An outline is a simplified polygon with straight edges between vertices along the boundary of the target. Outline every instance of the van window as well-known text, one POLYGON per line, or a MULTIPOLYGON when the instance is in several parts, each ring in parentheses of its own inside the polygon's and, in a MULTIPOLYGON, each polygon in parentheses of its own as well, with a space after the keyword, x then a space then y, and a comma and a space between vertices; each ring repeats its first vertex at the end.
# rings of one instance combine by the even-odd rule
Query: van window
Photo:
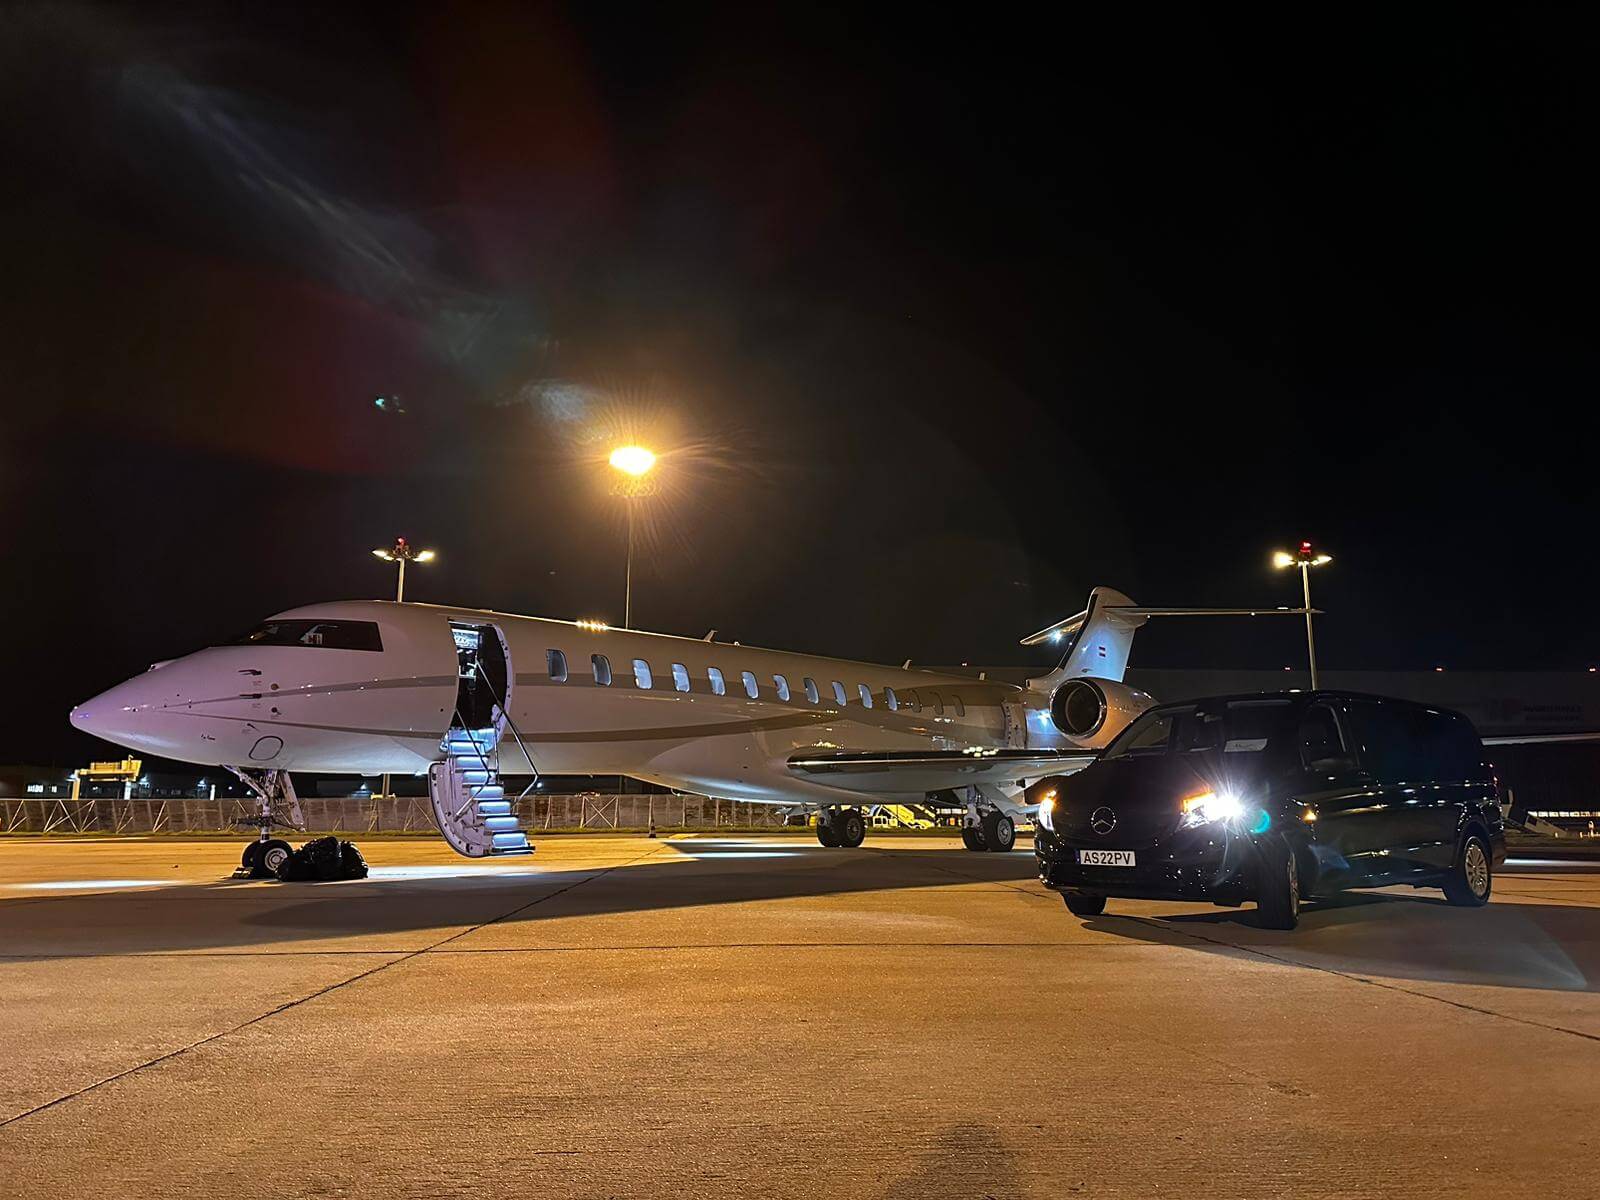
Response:
POLYGON ((936 715, 942 715, 944 711, 944 707, 942 699, 937 692, 929 691, 927 694, 927 703, 933 710, 936 715))
POLYGON ((1451 779, 1475 782, 1488 782, 1492 777, 1492 771, 1484 759, 1484 752, 1481 740, 1469 721, 1460 715, 1437 714, 1445 723, 1443 735, 1447 760, 1451 765, 1449 773, 1451 779))
POLYGON ((1421 713, 1404 706, 1353 700, 1348 706, 1355 736, 1359 742, 1363 764, 1382 782, 1404 782, 1427 777, 1430 771, 1417 720, 1421 713))
POLYGON ((1426 763, 1426 773, 1436 782, 1484 781, 1490 776, 1484 767, 1481 743, 1468 721, 1459 715, 1428 710, 1415 714, 1421 753, 1426 763))
POLYGON ((890 711, 897 711, 899 706, 898 698, 893 688, 886 686, 884 690, 885 702, 890 711))
POLYGON ((805 692, 808 702, 814 705, 820 703, 820 693, 814 678, 806 677, 803 682, 805 692))
POLYGON ((653 677, 647 661, 641 658, 632 660, 634 674, 637 687, 643 690, 650 690, 653 686, 653 677))
POLYGON ((759 695, 758 683, 756 677, 752 671, 743 671, 741 674, 744 689, 748 697, 752 699, 757 699, 759 695))
POLYGON ((774 674, 773 678, 775 689, 780 700, 786 702, 790 700, 790 690, 786 677, 781 674, 774 674))
POLYGON ((842 707, 847 705, 847 696, 842 682, 836 680, 832 682, 832 689, 835 700, 838 705, 842 707))
POLYGON ((1170 712, 1148 712, 1140 716, 1112 743, 1103 756, 1107 760, 1129 756, 1166 755, 1173 730, 1175 714, 1170 712))
POLYGON ((965 707, 963 702, 959 695, 953 695, 952 700, 956 713, 957 717, 964 717, 966 713, 965 707))
POLYGON ((547 665, 550 678, 555 682, 566 682, 568 678, 568 667, 565 653, 558 649, 547 649, 547 665))
POLYGON ((1336 713, 1329 705, 1318 704, 1310 707, 1302 717, 1299 728, 1298 739, 1302 764, 1309 770, 1316 764, 1346 756, 1348 751, 1336 713))
POLYGON ((610 686, 612 681, 611 667, 607 657, 600 654, 592 654, 591 660, 595 684, 602 686, 610 686))
POLYGON ((726 689, 723 673, 718 668, 709 667, 707 673, 712 692, 716 695, 725 695, 726 689))
POLYGON ((687 667, 683 664, 674 662, 671 666, 675 689, 679 692, 686 693, 690 691, 690 679, 687 667))

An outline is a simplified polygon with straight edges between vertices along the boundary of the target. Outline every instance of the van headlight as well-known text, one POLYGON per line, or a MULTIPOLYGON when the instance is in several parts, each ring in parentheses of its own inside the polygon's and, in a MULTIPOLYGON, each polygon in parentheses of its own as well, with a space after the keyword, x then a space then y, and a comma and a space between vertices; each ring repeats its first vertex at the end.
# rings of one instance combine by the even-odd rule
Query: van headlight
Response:
POLYGON ((1054 816, 1058 797, 1055 789, 1050 789, 1041 796, 1035 820, 1037 826, 1053 833, 1054 829, 1054 816))
POLYGON ((1236 821, 1244 815, 1245 806, 1238 796, 1229 790, 1205 792, 1185 798, 1182 802, 1183 826, 1195 827, 1207 824, 1236 821))

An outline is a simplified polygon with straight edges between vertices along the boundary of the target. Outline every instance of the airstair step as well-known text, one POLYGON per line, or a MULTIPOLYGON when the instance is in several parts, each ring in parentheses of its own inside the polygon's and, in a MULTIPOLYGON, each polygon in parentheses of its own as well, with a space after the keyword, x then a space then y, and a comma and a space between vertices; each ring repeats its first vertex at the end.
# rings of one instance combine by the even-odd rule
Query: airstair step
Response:
POLYGON ((525 833, 519 829, 514 831, 496 832, 492 835, 492 849, 496 854, 528 847, 525 833))
POLYGON ((483 820, 484 827, 495 834, 510 832, 521 832, 517 816, 507 814, 505 815, 484 815, 483 820))
POLYGON ((503 799, 485 800, 480 798, 477 803, 477 811, 481 816, 490 817, 504 816, 510 814, 512 810, 511 802, 503 799))
POLYGON ((496 783, 478 785, 468 785, 468 791, 472 793, 476 800, 485 801, 504 799, 504 787, 496 783))
POLYGON ((491 854, 496 857, 509 856, 530 855, 534 853, 534 847, 524 841, 523 845, 516 847, 496 847, 492 849, 491 854))

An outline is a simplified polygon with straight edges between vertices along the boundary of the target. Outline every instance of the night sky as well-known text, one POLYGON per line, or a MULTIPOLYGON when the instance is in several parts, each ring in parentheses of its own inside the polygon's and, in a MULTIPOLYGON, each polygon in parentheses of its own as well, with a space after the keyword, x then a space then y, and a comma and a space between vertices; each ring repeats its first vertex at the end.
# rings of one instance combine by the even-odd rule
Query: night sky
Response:
MULTIPOLYGON (((621 618, 624 522, 603 454, 624 439, 663 450, 660 492, 644 504, 634 621, 640 627, 886 661, 1040 663, 1016 638, 1075 610, 1100 582, 1150 604, 1294 604, 1297 580, 1268 566, 1270 551, 1305 536, 1337 556, 1315 579, 1325 667, 1584 667, 1600 659, 1594 620, 1597 394, 1593 38, 1548 16, 1466 25, 1446 9, 1408 23, 1174 19, 1151 9, 1131 24, 1036 24, 1038 9, 922 9, 900 18, 604 6, 544 10, 475 6, 32 6, 0 10, 4 308, 0 316, 0 559, 5 565, 0 761, 76 761, 107 749, 68 728, 68 707, 137 671, 303 602, 392 594, 392 572, 368 553, 401 533, 441 556, 410 576, 409 598, 563 617, 621 618)), ((1133 660, 1150 666, 1300 664, 1301 633, 1287 621, 1147 630, 1133 660)))

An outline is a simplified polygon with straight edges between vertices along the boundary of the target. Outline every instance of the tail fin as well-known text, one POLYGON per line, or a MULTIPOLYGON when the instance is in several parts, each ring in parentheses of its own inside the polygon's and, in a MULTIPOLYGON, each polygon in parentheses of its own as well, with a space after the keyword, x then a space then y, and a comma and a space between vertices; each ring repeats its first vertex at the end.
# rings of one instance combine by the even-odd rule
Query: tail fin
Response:
POLYGON ((1159 616, 1228 616, 1305 615, 1305 608, 1146 608, 1136 606, 1130 598, 1115 589, 1103 586, 1092 589, 1086 610, 1025 637, 1020 643, 1025 646, 1064 642, 1067 648, 1057 669, 1041 679, 1028 681, 1036 690, 1052 690, 1064 678, 1086 675, 1119 682, 1124 678, 1134 634, 1149 618, 1159 616))

